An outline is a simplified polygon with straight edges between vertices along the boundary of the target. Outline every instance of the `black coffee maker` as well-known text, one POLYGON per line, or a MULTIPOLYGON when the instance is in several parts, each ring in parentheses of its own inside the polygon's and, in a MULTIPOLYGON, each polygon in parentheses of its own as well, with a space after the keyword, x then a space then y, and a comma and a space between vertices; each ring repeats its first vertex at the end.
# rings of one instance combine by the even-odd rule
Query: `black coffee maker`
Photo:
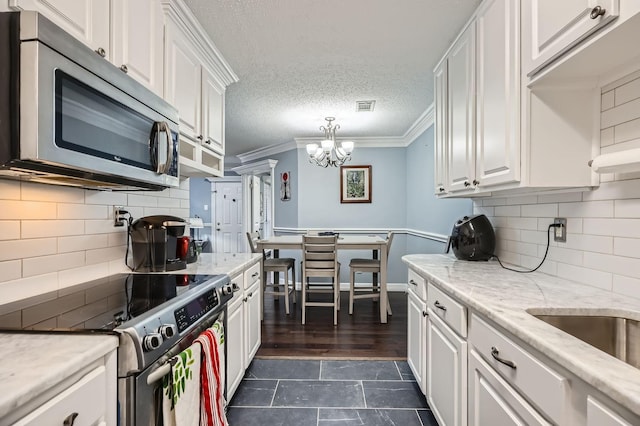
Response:
POLYGON ((186 269, 186 261, 180 259, 176 256, 177 238, 183 235, 186 225, 186 221, 179 217, 164 215, 145 216, 134 221, 129 229, 132 244, 133 266, 133 271, 152 272, 160 272, 186 269))

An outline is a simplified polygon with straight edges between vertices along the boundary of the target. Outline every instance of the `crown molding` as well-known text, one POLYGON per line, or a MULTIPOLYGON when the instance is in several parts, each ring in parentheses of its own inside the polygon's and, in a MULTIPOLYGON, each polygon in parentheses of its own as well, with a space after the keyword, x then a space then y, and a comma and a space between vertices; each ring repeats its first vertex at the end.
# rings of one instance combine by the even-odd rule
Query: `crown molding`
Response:
POLYGON ((275 167, 278 162, 277 160, 269 159, 241 165, 230 169, 240 175, 251 174, 271 173, 271 172, 275 167))
POLYGON ((434 124, 434 115, 435 103, 432 103, 423 113, 413 124, 406 132, 403 137, 405 145, 403 146, 408 146, 427 130, 430 127, 434 124))
MULTIPOLYGON (((375 148, 395 148, 404 146, 402 138, 396 137, 379 137, 373 138, 359 137, 356 137, 347 139, 354 142, 354 150, 360 147, 375 148)), ((320 144, 324 138, 320 137, 306 137, 304 138, 295 138, 294 140, 297 148, 306 148, 306 145, 310 143, 315 143, 320 144)))
POLYGON ((253 161, 266 157, 288 151, 296 148, 295 142, 286 142, 280 144, 268 146, 263 148, 261 148, 241 154, 235 155, 240 161, 242 163, 253 161))

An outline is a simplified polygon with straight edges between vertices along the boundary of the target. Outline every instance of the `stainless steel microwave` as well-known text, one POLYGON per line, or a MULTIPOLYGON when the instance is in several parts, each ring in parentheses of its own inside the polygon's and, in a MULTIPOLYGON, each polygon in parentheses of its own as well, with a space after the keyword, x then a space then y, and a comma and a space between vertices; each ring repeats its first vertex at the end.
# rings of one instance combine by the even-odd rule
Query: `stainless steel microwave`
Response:
POLYGON ((37 12, 0 12, 0 177, 107 190, 157 190, 179 185, 178 113, 175 108, 37 12))

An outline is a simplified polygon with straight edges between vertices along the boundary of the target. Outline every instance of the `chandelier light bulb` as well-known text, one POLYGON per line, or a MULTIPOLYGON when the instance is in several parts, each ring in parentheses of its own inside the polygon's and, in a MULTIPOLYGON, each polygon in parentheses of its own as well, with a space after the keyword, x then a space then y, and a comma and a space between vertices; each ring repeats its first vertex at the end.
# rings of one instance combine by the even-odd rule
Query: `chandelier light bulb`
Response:
POLYGON ((313 158, 315 156, 316 152, 319 147, 318 144, 312 143, 306 145, 306 150, 308 155, 313 158))
POLYGON ((341 143, 341 147, 342 149, 346 154, 350 154, 353 150, 354 146, 354 142, 352 141, 344 141, 341 143))

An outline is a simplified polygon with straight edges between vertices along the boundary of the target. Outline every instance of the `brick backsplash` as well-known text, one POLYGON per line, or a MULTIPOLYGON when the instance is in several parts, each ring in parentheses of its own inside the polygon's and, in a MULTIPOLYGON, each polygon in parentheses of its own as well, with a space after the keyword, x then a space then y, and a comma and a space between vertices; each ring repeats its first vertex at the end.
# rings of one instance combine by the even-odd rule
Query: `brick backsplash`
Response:
MULTIPOLYGON (((609 290, 618 293, 640 298, 640 173, 601 175, 601 185, 592 191, 520 197, 496 197, 474 200, 474 212, 487 214, 496 230, 498 256, 505 262, 525 268, 535 267, 543 257, 547 242, 546 231, 555 216, 568 218, 566 243, 555 243, 552 237, 547 259, 540 270, 549 274, 609 290)), ((601 152, 605 153, 640 147, 640 70, 602 89, 601 109, 601 152)))
POLYGON ((185 179, 179 187, 157 192, 119 192, 97 191, 66 187, 5 180, 0 180, 0 304, 44 293, 88 280, 98 278, 126 270, 124 259, 126 248, 126 227, 113 227, 113 205, 122 205, 135 218, 157 214, 167 214, 185 218, 189 217, 189 180, 185 179))

